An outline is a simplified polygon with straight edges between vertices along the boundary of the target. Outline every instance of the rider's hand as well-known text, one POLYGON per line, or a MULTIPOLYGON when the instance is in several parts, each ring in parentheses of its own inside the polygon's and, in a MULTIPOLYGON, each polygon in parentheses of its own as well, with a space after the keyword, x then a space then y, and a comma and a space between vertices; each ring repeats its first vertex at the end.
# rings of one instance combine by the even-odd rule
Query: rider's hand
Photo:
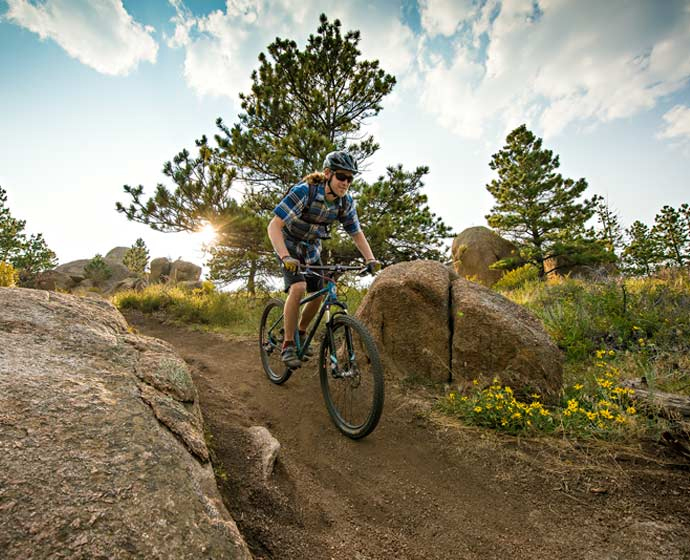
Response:
POLYGON ((381 270, 382 264, 378 261, 374 259, 372 259, 366 263, 367 272, 372 275, 375 275, 377 272, 381 270))
POLYGON ((288 271, 293 273, 298 270, 300 264, 299 260, 289 255, 281 259, 284 267, 288 271))

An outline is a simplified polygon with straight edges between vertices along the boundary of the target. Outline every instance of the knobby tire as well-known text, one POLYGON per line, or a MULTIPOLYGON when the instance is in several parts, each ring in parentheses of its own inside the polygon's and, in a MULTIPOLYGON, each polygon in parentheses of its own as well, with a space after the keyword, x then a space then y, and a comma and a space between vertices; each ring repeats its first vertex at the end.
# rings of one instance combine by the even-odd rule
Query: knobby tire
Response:
POLYGON ((367 329, 356 319, 346 314, 336 314, 331 321, 321 345, 319 359, 319 370, 322 390, 327 409, 334 423, 341 432, 353 439, 360 439, 371 433, 377 426, 383 409, 384 399, 384 385, 383 370, 379 354, 374 341, 367 329), (348 372, 357 372, 351 377, 339 377, 333 373, 331 358, 332 351, 337 355, 338 367, 348 372), (348 338, 353 341, 355 353, 354 365, 350 363, 346 349, 348 338), (336 348, 331 348, 332 343, 336 348))

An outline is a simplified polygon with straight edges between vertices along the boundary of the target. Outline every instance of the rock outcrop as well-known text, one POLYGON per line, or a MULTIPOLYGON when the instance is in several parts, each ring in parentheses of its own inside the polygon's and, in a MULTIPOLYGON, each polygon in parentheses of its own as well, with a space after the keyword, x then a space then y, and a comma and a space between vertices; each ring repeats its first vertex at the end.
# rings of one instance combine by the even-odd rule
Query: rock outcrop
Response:
POLYGON ((514 244, 500 236, 491 229, 481 226, 464 229, 453 241, 452 246, 453 267, 460 277, 469 279, 490 287, 498 281, 505 272, 491 269, 491 265, 505 258, 517 256, 517 250, 514 244))
POLYGON ((123 317, 107 301, 38 290, 0 287, 0 511, 0 557, 5 558, 105 558, 248 559, 252 557, 219 495, 204 438, 197 394, 186 365, 165 342, 130 333, 123 317))
POLYGON ((37 288, 42 289, 82 294, 86 292, 98 293, 109 296, 119 291, 128 290, 141 290, 151 283, 162 283, 173 282, 178 284, 182 287, 192 288, 200 286, 202 268, 196 264, 179 259, 174 262, 164 257, 153 259, 150 263, 150 274, 142 275, 129 270, 123 263, 123 259, 130 247, 115 247, 108 252, 104 258, 105 263, 110 271, 110 276, 96 286, 87 276, 85 269, 91 259, 81 259, 60 265, 54 269, 40 273, 37 277, 35 284, 37 288))
POLYGON ((489 384, 495 376, 518 392, 539 392, 547 398, 556 398, 562 384, 562 356, 538 320, 525 309, 489 289, 456 276, 440 263, 431 261, 416 261, 392 265, 380 273, 356 313, 369 329, 376 340, 388 372, 401 378, 463 384, 477 378, 489 384))

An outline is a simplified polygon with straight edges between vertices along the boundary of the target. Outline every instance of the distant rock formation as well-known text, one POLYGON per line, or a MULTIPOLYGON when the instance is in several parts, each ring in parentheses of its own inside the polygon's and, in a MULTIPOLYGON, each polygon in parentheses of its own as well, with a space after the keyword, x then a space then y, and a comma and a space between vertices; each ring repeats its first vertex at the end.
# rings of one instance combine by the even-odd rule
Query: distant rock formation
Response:
POLYGON ((370 330, 383 354, 386 370, 402 378, 421 379, 462 384, 477 379, 488 385, 494 377, 520 392, 538 392, 548 399, 555 399, 561 389, 563 361, 561 353, 545 331, 539 320, 524 308, 491 290, 450 273, 442 264, 432 261, 415 261, 389 266, 378 275, 356 313, 370 330))
POLYGON ((489 267, 496 262, 505 258, 517 256, 517 249, 514 244, 500 236, 491 229, 481 226, 464 229, 453 241, 452 246, 453 267, 459 276, 478 282, 489 287, 496 283, 505 273, 501 270, 494 270, 489 267))
POLYGON ((63 264, 51 270, 40 273, 36 280, 36 287, 40 289, 77 293, 93 292, 108 296, 120 291, 133 289, 138 290, 142 289, 150 283, 163 283, 172 282, 179 283, 184 286, 198 286, 200 281, 202 268, 190 262, 179 259, 174 261, 164 257, 152 259, 150 263, 150 273, 145 275, 138 274, 128 269, 123 263, 123 257, 130 247, 115 247, 105 254, 104 260, 111 272, 110 276, 99 285, 95 285, 87 276, 85 269, 91 259, 80 259, 63 264))
POLYGON ((0 287, 0 507, 0 548, 3 558, 175 558, 251 559, 248 549, 218 492, 204 437, 198 398, 187 366, 166 342, 129 333, 127 323, 111 304, 99 298, 84 298, 39 290, 0 287))

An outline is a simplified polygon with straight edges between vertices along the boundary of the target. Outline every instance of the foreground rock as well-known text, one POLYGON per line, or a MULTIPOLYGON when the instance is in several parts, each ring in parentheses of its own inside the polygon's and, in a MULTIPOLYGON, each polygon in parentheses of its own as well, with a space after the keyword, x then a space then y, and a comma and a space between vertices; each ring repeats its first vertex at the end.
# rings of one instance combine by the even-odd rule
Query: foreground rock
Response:
POLYGON ((387 371, 403 379, 464 384, 478 378, 487 384, 495 377, 519 392, 538 392, 549 398, 556 397, 562 385, 562 356, 538 320, 528 311, 489 289, 451 274, 442 264, 431 261, 416 261, 392 265, 379 274, 356 313, 370 330, 382 352, 387 371))
POLYGON ((4 559, 47 558, 210 558, 247 559, 251 557, 217 490, 204 437, 197 395, 185 363, 163 341, 130 334, 122 316, 107 302, 36 290, 0 288, 0 511, 0 557, 4 559))
POLYGON ((486 286, 493 286, 502 276, 505 272, 501 270, 493 270, 489 267, 501 259, 517 256, 517 250, 515 245, 509 241, 501 237, 491 229, 481 226, 464 229, 453 241, 452 246, 453 267, 460 277, 470 279, 486 286))

